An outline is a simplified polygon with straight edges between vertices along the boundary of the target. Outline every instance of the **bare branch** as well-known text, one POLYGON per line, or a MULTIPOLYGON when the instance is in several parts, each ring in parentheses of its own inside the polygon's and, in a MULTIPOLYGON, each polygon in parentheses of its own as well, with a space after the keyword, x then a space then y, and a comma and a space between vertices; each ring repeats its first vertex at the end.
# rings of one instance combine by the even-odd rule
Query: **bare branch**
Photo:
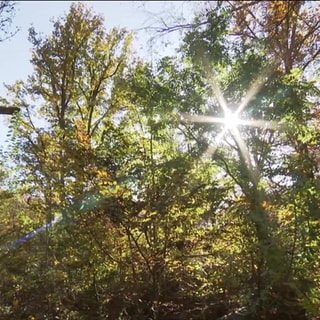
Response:
POLYGON ((14 16, 16 3, 12 1, 0 1, 0 33, 2 34, 0 37, 0 42, 2 42, 14 36, 19 30, 19 28, 16 28, 16 30, 12 32, 8 31, 12 23, 12 20, 14 16))

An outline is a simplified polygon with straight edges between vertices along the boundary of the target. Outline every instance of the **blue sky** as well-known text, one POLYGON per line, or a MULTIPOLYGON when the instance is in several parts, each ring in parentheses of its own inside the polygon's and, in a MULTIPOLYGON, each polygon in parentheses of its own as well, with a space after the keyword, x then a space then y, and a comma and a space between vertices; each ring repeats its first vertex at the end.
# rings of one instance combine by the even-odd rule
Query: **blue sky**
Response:
MULTIPOLYGON (((50 34, 53 29, 51 18, 55 19, 68 13, 71 3, 76 1, 17 1, 16 12, 13 22, 12 31, 16 25, 21 30, 12 38, 0 43, 0 51, 1 55, 0 64, 0 96, 5 97, 6 91, 3 83, 12 84, 18 80, 26 80, 28 76, 32 73, 32 67, 29 61, 31 57, 31 45, 28 40, 28 30, 30 26, 34 26, 35 30, 46 35, 50 34)), ((94 12, 102 14, 105 18, 105 26, 108 31, 113 27, 127 27, 129 30, 136 31, 137 37, 134 43, 134 48, 140 56, 143 55, 147 58, 151 55, 147 42, 151 35, 150 31, 138 31, 145 27, 160 25, 159 16, 166 20, 178 17, 190 18, 197 2, 177 1, 81 1, 94 9, 94 12)), ((7 145, 8 122, 9 116, 0 115, 0 148, 5 148, 7 145)), ((157 55, 173 53, 173 48, 169 46, 165 52, 159 42, 152 47, 153 53, 157 55)), ((167 40, 177 43, 178 37, 177 33, 171 34, 167 40)))

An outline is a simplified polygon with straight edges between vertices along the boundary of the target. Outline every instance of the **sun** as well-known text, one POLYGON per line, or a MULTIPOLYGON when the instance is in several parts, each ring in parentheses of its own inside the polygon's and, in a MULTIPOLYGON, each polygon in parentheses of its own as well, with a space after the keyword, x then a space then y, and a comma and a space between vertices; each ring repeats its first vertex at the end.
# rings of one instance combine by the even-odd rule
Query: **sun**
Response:
MULTIPOLYGON (((215 78, 214 72, 209 72, 209 84, 212 90, 214 98, 214 106, 222 110, 222 117, 219 117, 202 114, 188 114, 184 113, 180 115, 182 122, 217 124, 221 126, 220 132, 215 130, 213 135, 209 133, 209 141, 210 145, 205 155, 211 157, 215 152, 219 145, 225 142, 230 143, 230 137, 233 139, 242 155, 247 161, 249 167, 251 167, 248 147, 242 137, 239 126, 244 127, 258 128, 265 132, 265 130, 280 130, 284 125, 274 120, 254 119, 248 118, 248 115, 243 115, 243 111, 247 108, 250 102, 255 99, 255 97, 264 85, 270 74, 273 68, 265 68, 252 84, 240 101, 234 102, 230 101, 231 105, 228 104, 215 78)), ((207 109, 210 111, 211 107, 207 109)))
POLYGON ((230 135, 238 146, 238 147, 243 157, 246 158, 248 163, 250 163, 249 152, 245 142, 242 138, 238 127, 240 126, 260 128, 262 130, 279 130, 279 123, 271 120, 267 121, 262 119, 259 120, 255 119, 245 119, 241 118, 242 111, 247 107, 249 103, 259 91, 263 83, 259 78, 257 80, 249 89, 241 101, 240 104, 235 107, 236 103, 234 103, 229 107, 218 85, 212 77, 212 88, 218 102, 217 106, 221 108, 223 113, 223 117, 216 117, 202 114, 198 115, 194 114, 180 114, 182 122, 201 123, 213 123, 222 125, 222 128, 220 132, 216 132, 213 139, 209 138, 213 144, 209 147, 205 155, 211 157, 215 152, 219 145, 230 138, 230 135))
POLYGON ((233 112, 229 109, 226 109, 224 112, 224 118, 222 118, 222 123, 224 124, 225 130, 229 130, 232 131, 236 130, 239 124, 240 124, 240 120, 238 116, 237 112, 233 112))

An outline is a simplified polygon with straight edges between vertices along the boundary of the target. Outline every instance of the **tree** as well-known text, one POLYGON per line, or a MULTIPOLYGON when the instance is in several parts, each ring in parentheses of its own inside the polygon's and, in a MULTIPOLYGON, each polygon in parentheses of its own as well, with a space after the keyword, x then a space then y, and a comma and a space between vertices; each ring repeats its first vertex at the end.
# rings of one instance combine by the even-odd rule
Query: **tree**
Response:
MULTIPOLYGON (((54 199, 54 191, 71 185, 81 193, 85 185, 80 180, 75 184, 71 181, 79 175, 93 174, 87 166, 94 168, 94 164, 87 162, 93 150, 93 146, 99 144, 102 134, 102 122, 111 119, 114 113, 123 107, 119 101, 111 100, 113 93, 105 91, 116 81, 124 68, 130 39, 125 30, 112 30, 108 36, 102 28, 103 21, 101 17, 92 15, 89 10, 80 5, 71 7, 69 15, 55 23, 52 37, 45 39, 39 38, 34 30, 30 29, 30 39, 34 45, 34 49, 32 61, 35 71, 26 85, 21 83, 11 88, 18 91, 16 104, 21 107, 21 121, 17 123, 20 127, 17 139, 21 139, 21 149, 26 149, 25 160, 33 158, 32 162, 38 166, 31 165, 32 175, 39 185, 46 186, 45 197, 49 203, 60 201, 65 202, 67 196, 64 192, 60 193, 60 199, 54 199), (24 100, 28 94, 41 103, 38 112, 42 114, 43 128, 36 128, 32 114, 32 109, 37 110, 24 100), (76 157, 83 162, 78 164, 76 157)), ((72 197, 71 189, 67 197, 72 197)))
POLYGON ((320 51, 319 46, 319 33, 320 25, 318 19, 318 5, 308 1, 283 1, 271 2, 245 1, 240 4, 235 1, 228 1, 234 13, 234 26, 233 31, 237 36, 241 36, 244 43, 249 43, 253 41, 265 41, 267 49, 270 55, 279 62, 285 73, 289 73, 294 67, 298 67, 304 70, 310 65, 316 65, 319 60, 320 51))
MULTIPOLYGON (((304 48, 304 60, 279 61, 271 42, 277 43, 266 31, 260 39, 260 24, 253 30, 256 38, 247 37, 246 25, 235 36, 235 22, 240 11, 251 7, 246 1, 243 8, 236 3, 219 1, 198 15, 188 28, 178 55, 147 64, 129 54, 131 35, 124 30, 112 29, 108 34, 103 27, 103 20, 81 4, 73 4, 68 14, 55 22, 51 37, 40 36, 31 28, 30 39, 34 48, 32 60, 34 72, 25 83, 21 82, 7 87, 13 99, 5 105, 19 107, 21 111, 13 120, 12 156, 16 164, 14 178, 19 187, 14 196, 1 204, 0 213, 4 220, 1 236, 5 244, 45 224, 52 226, 15 250, 9 250, 2 264, 2 306, 7 318, 24 319, 30 316, 39 318, 98 319, 207 319, 230 318, 263 319, 305 319, 319 313, 319 289, 317 275, 319 252, 318 138, 319 134, 317 87, 308 78, 306 63, 313 64, 312 52, 304 48), (225 115, 227 106, 234 111, 242 104, 240 115, 243 121, 235 128, 216 119, 225 115), (53 226, 49 221, 63 214, 62 222, 53 226), (14 219, 14 228, 6 215, 7 210, 14 219), (257 126, 243 126, 253 120, 257 126), (27 201, 20 199, 23 193, 28 194, 27 201), (42 124, 34 121, 41 116, 42 124)), ((288 34, 304 34, 294 14, 304 12, 303 5, 294 9, 287 25, 279 29, 282 38, 292 26, 288 34)), ((277 12, 273 5, 264 2, 257 6, 272 23, 271 12, 277 12)), ((313 28, 312 38, 317 39, 317 28, 313 28)), ((311 27, 314 21, 302 20, 311 27)))
POLYGON ((9 29, 11 25, 15 10, 15 6, 16 4, 12 1, 1 1, 0 4, 0 32, 4 35, 0 37, 0 42, 10 38, 16 34, 19 30, 18 29, 14 32, 10 32, 9 29))
MULTIPOLYGON (((283 133, 266 128, 239 128, 242 138, 236 133, 227 140, 228 144, 216 150, 213 160, 237 187, 235 191, 240 197, 241 201, 231 201, 242 218, 241 228, 245 228, 247 236, 251 241, 243 253, 251 258, 252 267, 250 272, 244 264, 242 274, 251 273, 251 277, 246 280, 247 284, 254 282, 253 300, 250 309, 256 317, 270 319, 277 316, 290 317, 290 312, 296 319, 301 311, 298 301, 291 310, 288 306, 295 298, 304 297, 303 309, 308 303, 310 289, 299 285, 299 281, 311 281, 316 287, 316 277, 308 272, 308 279, 302 273, 297 276, 298 265, 293 263, 296 259, 296 254, 302 250, 303 242, 299 235, 304 229, 304 223, 310 219, 304 214, 314 212, 317 201, 313 196, 304 194, 302 202, 299 206, 301 211, 297 211, 296 206, 291 207, 295 214, 290 223, 294 230, 283 230, 282 206, 292 206, 292 197, 277 201, 277 195, 290 190, 290 183, 296 186, 293 170, 283 168, 296 156, 304 158, 299 164, 308 166, 310 188, 314 189, 318 182, 314 178, 317 166, 315 161, 301 144, 301 139, 308 142, 309 149, 315 144, 311 138, 316 133, 314 127, 308 125, 312 118, 313 105, 308 101, 312 96, 315 102, 317 89, 312 82, 301 79, 302 71, 315 62, 318 53, 304 44, 319 38, 317 20, 312 19, 312 11, 306 12, 302 4, 280 1, 276 3, 263 2, 221 3, 213 10, 207 10, 198 20, 206 20, 204 26, 187 32, 183 49, 187 57, 207 80, 209 84, 216 80, 221 87, 226 101, 236 105, 246 101, 246 109, 242 110, 242 117, 254 119, 261 118, 267 121, 280 121, 285 124, 282 129, 283 133), (276 27, 268 29, 275 16, 274 11, 282 17, 276 27), (284 176, 287 182, 280 185, 274 182, 284 176), (299 126, 301 131, 295 135, 290 128, 299 126), (261 75, 265 79, 259 84, 254 80, 261 75), (305 34, 305 28, 300 26, 305 23, 311 28, 305 34), (263 15, 257 15, 261 21, 255 15, 256 10, 263 10, 263 15), (288 152, 279 157, 279 148, 288 152), (313 203, 313 209, 308 209, 308 202, 313 203), (254 11, 250 11, 251 6, 256 6, 254 11), (266 64, 271 59, 274 65, 266 64), (291 45, 284 50, 285 43, 291 45), (265 69, 272 69, 265 75, 265 69), (281 87, 281 98, 278 94, 281 87), (298 250, 298 242, 302 245, 298 250), (240 39, 233 37, 240 35, 240 39)), ((215 94, 216 98, 208 112, 213 115, 219 115, 219 107, 224 103, 214 84, 206 96, 215 94)), ((220 130, 215 126, 211 129, 217 136, 220 130)), ((302 167, 300 172, 307 172, 302 167)))
MULTIPOLYGON (((193 229, 193 224, 200 225, 206 210, 215 210, 209 199, 217 195, 217 206, 224 193, 217 194, 209 173, 214 169, 197 161, 203 147, 201 140, 201 130, 193 130, 192 137, 199 137, 200 145, 189 137, 186 142, 177 143, 176 138, 180 130, 189 126, 180 123, 178 104, 184 112, 198 109, 197 104, 201 104, 201 81, 191 69, 179 71, 179 66, 167 58, 160 62, 156 71, 140 62, 132 69, 126 61, 126 47, 117 47, 122 39, 115 31, 103 43, 103 30, 99 29, 100 22, 80 5, 73 5, 69 15, 55 24, 55 29, 51 38, 40 39, 31 29, 30 36, 35 48, 33 59, 35 71, 26 84, 20 82, 8 89, 15 94, 14 104, 22 107, 15 123, 15 143, 20 149, 12 155, 17 162, 24 165, 20 178, 30 196, 30 210, 38 212, 40 225, 49 221, 60 212, 64 212, 64 224, 44 235, 45 249, 32 258, 39 264, 30 266, 32 275, 38 273, 46 279, 46 286, 30 277, 20 292, 22 302, 15 315, 21 317, 32 313, 39 316, 101 317, 106 314, 115 319, 125 313, 158 317, 165 312, 168 303, 181 312, 181 303, 191 315, 195 310, 194 301, 198 299, 195 293, 194 277, 203 277, 190 257, 203 255, 197 244, 204 245, 200 229, 193 229), (44 128, 36 126, 32 117, 32 109, 45 119, 44 128), (30 104, 29 100, 36 100, 40 106, 38 110, 30 104), (34 301, 43 301, 37 308, 34 301), (187 299, 193 302, 189 308, 187 299), (180 298, 173 297, 176 291, 180 298), (90 29, 94 24, 94 32, 90 29)), ((205 289, 200 293, 207 296, 209 290, 205 289)))
MULTIPOLYGON (((52 315, 65 312, 74 313, 81 312, 73 305, 66 304, 61 310, 54 308, 62 303, 59 297, 66 294, 62 288, 55 290, 58 279, 54 279, 55 272, 67 276, 67 281, 79 295, 84 290, 78 277, 69 268, 64 256, 55 257, 57 249, 70 254, 69 263, 78 259, 78 253, 84 260, 83 252, 95 252, 92 247, 93 239, 90 235, 90 228, 85 228, 85 213, 81 214, 81 205, 86 199, 85 193, 98 192, 97 187, 113 180, 108 171, 112 169, 106 165, 107 161, 98 152, 103 139, 105 128, 112 125, 114 115, 126 109, 120 93, 121 78, 127 64, 131 35, 125 30, 112 29, 109 34, 104 30, 102 17, 95 15, 81 4, 73 4, 68 15, 55 21, 53 35, 46 37, 39 36, 34 29, 30 28, 30 40, 34 46, 32 60, 34 71, 26 83, 18 82, 12 86, 8 86, 8 90, 14 93, 14 99, 6 104, 22 109, 14 121, 14 142, 17 147, 11 158, 23 168, 16 177, 30 197, 30 207, 40 214, 40 218, 33 222, 39 226, 47 223, 59 214, 63 213, 66 226, 60 233, 44 233, 45 250, 35 254, 34 259, 40 263, 29 267, 43 276, 47 281, 45 289, 40 289, 41 283, 31 279, 21 292, 24 298, 29 295, 29 299, 24 299, 20 312, 43 316, 44 312, 52 315), (34 113, 41 114, 41 128, 35 124, 34 113), (82 244, 82 252, 74 247, 79 239, 82 244), (80 220, 78 228, 72 228, 72 221, 80 220), (65 237, 69 233, 71 243, 66 247, 65 237), (44 302, 32 311, 36 300, 44 302), (43 304, 48 306, 48 311, 43 311, 43 304), (80 236, 82 231, 86 229, 86 236, 80 236), (57 269, 51 267, 57 262, 57 269), (103 166, 105 172, 100 171, 103 166)), ((86 277, 91 269, 82 269, 86 277)), ((106 227, 98 221, 100 231, 106 227)))
MULTIPOLYGON (((4 38, 0 38, 0 42, 1 42, 15 35, 18 31, 17 29, 14 33, 9 33, 8 29, 12 22, 13 14, 14 16, 15 5, 16 4, 11 1, 1 1, 0 4, 0 32, 4 34, 4 38)), ((15 112, 19 111, 19 109, 15 107, 11 108, 0 106, 0 114, 7 114, 11 115, 15 112)))

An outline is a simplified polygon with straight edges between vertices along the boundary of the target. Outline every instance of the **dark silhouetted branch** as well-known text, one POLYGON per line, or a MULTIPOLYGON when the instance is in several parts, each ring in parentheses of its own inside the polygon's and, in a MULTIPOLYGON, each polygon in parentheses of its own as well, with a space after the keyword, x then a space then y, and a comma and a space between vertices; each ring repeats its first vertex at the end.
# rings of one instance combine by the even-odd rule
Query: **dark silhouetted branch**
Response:
POLYGON ((4 107, 0 106, 0 114, 8 115, 12 115, 16 112, 18 112, 21 110, 17 107, 4 107))

